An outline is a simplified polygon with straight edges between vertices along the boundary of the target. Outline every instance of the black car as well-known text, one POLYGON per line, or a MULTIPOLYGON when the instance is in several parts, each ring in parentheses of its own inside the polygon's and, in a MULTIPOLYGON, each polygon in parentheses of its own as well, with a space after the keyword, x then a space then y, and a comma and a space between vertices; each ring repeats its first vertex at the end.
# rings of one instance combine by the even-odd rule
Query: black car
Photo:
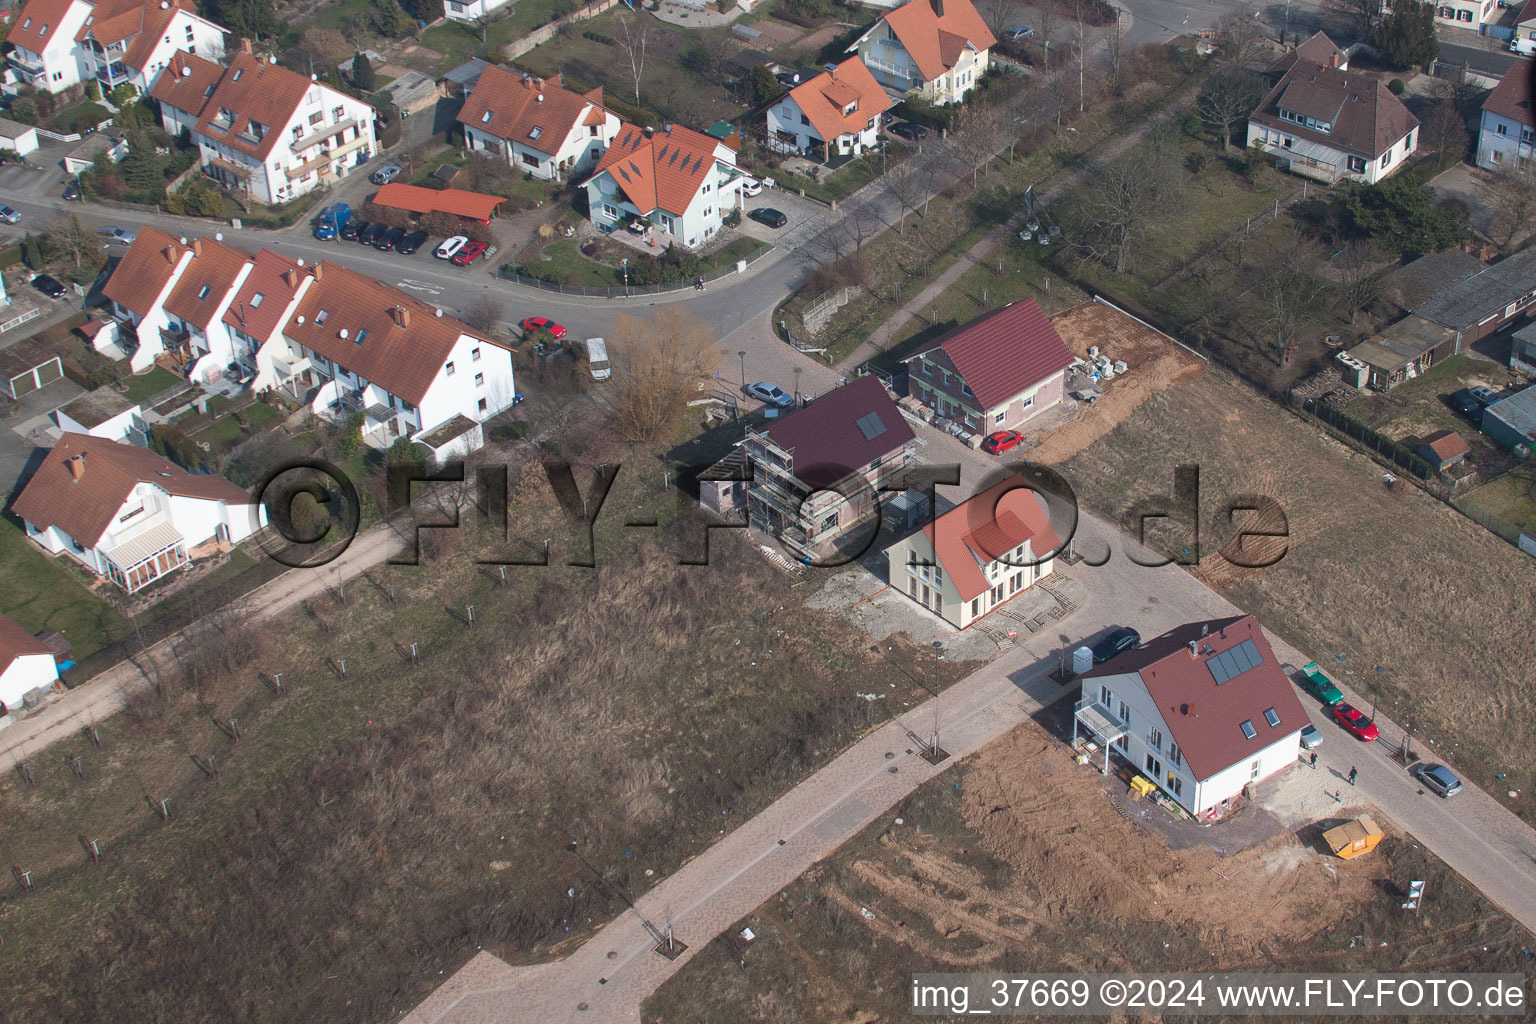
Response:
POLYGON ((1476 400, 1468 389, 1463 389, 1449 395, 1446 399, 1452 410, 1474 424, 1479 424, 1482 417, 1483 405, 1476 400))
POLYGON ((358 240, 361 233, 369 229, 370 225, 368 221, 357 219, 347 221, 340 229, 339 237, 346 240, 358 240))
POLYGON ((919 141, 926 136, 927 131, 923 126, 910 122, 899 122, 887 128, 889 132, 912 141, 919 141))
POLYGON ((404 235, 395 245, 395 252, 407 255, 414 254, 429 238, 428 232, 422 231, 416 231, 404 235))
POLYGON ((748 217, 771 228, 781 228, 787 224, 787 216, 782 212, 772 208, 758 208, 749 212, 748 217))
POLYGON ((382 251, 392 251, 406 233, 403 228, 393 228, 385 232, 376 239, 373 244, 376 249, 382 251))
POLYGON ((33 279, 32 283, 35 288, 44 294, 52 298, 62 298, 66 293, 66 287, 49 275, 41 275, 33 279))
POLYGON ((1126 627, 1121 627, 1114 630, 1091 648, 1094 664, 1102 664, 1122 653, 1139 645, 1142 639, 1136 630, 1126 627))
POLYGON ((375 246, 387 234, 390 229, 386 224, 380 222, 369 225, 364 231, 359 232, 357 239, 361 244, 375 246))
POLYGON ((71 180, 67 185, 61 196, 65 200, 79 200, 82 196, 82 187, 78 178, 71 180))

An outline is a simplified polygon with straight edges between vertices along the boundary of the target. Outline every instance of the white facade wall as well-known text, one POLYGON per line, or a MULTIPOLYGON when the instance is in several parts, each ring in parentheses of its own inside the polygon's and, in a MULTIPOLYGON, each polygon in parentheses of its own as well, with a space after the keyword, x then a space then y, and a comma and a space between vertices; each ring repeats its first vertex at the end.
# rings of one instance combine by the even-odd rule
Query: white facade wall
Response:
POLYGON ((160 71, 166 67, 176 50, 184 50, 216 62, 221 62, 225 54, 225 28, 186 10, 178 10, 140 68, 122 64, 122 54, 135 42, 132 38, 110 45, 99 56, 87 42, 77 43, 76 52, 82 80, 96 79, 107 92, 123 83, 132 85, 144 94, 148 93, 160 71))
POLYGON ((658 252, 671 240, 690 247, 701 245, 720 229, 724 214, 741 206, 740 186, 742 179, 736 172, 733 164, 722 161, 717 161, 684 211, 680 213, 660 210, 643 211, 634 206, 613 183, 611 173, 606 172, 586 184, 591 221, 600 226, 618 226, 628 215, 647 217, 651 220, 653 233, 658 236, 658 252), (603 190, 602 182, 607 182, 613 189, 611 193, 603 190))
POLYGON ((146 447, 149 433, 149 424, 143 419, 141 407, 135 406, 91 428, 86 428, 61 410, 55 410, 54 415, 56 423, 63 431, 71 433, 82 433, 115 441, 120 441, 146 447))
POLYGON ((471 125, 465 124, 466 144, 469 150, 482 152, 488 150, 498 153, 508 164, 518 170, 546 180, 582 176, 594 167, 619 131, 620 119, 610 112, 602 125, 576 124, 566 138, 560 141, 552 153, 533 148, 520 139, 503 139, 471 125))
POLYGON ((36 129, 32 127, 28 127, 14 136, 0 136, 0 150, 13 152, 20 156, 25 156, 37 150, 39 145, 36 129))
MULTIPOLYGON (((7 63, 22 81, 52 93, 57 93, 82 82, 82 68, 77 56, 75 38, 91 12, 91 6, 81 1, 77 0, 67 9, 60 26, 51 35, 44 52, 39 53, 16 46, 7 63)), ((27 14, 24 9, 19 11, 13 5, 13 24, 19 25, 36 16, 27 14)))
POLYGON ((1216 806, 1223 801, 1240 795, 1245 786, 1264 780, 1297 763, 1300 746, 1299 740, 1300 728, 1261 750, 1251 757, 1215 774, 1197 786, 1196 807, 1203 810, 1216 806))
MULTIPOLYGON (((1338 172, 1334 180, 1353 180, 1374 184, 1397 172, 1417 147, 1419 130, 1416 126, 1375 159, 1356 158, 1344 151, 1323 145, 1310 138, 1306 140, 1308 146, 1322 149, 1338 172)), ((1285 141, 1296 137, 1283 129, 1269 127, 1250 121, 1248 127, 1247 146, 1259 144, 1268 152, 1282 158, 1293 159, 1292 170, 1296 173, 1314 177, 1323 177, 1303 164, 1299 157, 1294 157, 1285 141)))
POLYGON ((992 561, 983 570, 991 587, 985 593, 968 600, 962 600, 952 577, 937 561, 932 545, 925 533, 920 530, 886 548, 890 581, 893 587, 960 629, 964 629, 1027 590, 1038 580, 1053 571, 1054 559, 1048 559, 1037 565, 1024 564, 1036 557, 1031 543, 1026 542, 1020 555, 992 561))
POLYGON ((1485 25, 1497 21, 1499 9, 1495 0, 1434 0, 1434 4, 1437 22, 1451 26, 1481 32, 1485 25))
POLYGON ((990 52, 966 47, 954 66, 936 79, 927 80, 889 25, 881 21, 857 45, 859 56, 881 85, 900 92, 911 92, 936 105, 958 103, 974 88, 989 66, 990 52))
POLYGON ((859 154, 878 145, 879 115, 872 115, 873 123, 856 133, 845 133, 832 140, 823 140, 795 100, 787 94, 768 109, 767 121, 768 146, 776 151, 803 150, 820 151, 823 142, 830 141, 833 154, 859 154), (781 140, 781 133, 795 136, 792 144, 781 140))
POLYGON ((448 20, 465 22, 474 20, 492 12, 506 5, 511 0, 470 0, 466 3, 459 0, 445 0, 444 7, 444 14, 448 20))
POLYGON ((460 414, 480 423, 511 406, 515 393, 511 353, 505 349, 468 336, 461 336, 422 400, 419 412, 419 430, 429 430, 460 414), (479 359, 473 355, 478 349, 479 359))
POLYGON ((189 549, 217 536, 221 525, 226 531, 225 539, 235 544, 247 538, 265 523, 265 508, 257 503, 234 505, 218 501, 167 494, 168 521, 184 536, 189 549))
POLYGON ((1512 168, 1536 154, 1536 129, 1488 110, 1484 109, 1481 114, 1481 121, 1478 139, 1477 165, 1485 169, 1494 170, 1512 168))
POLYGON ((131 310, 114 301, 112 305, 115 313, 132 324, 136 347, 130 356, 130 369, 136 373, 146 370, 164 350, 163 340, 159 331, 170 326, 173 319, 164 309, 164 303, 178 282, 193 258, 191 251, 186 249, 181 255, 167 282, 147 310, 131 310))
POLYGON ((57 665, 52 654, 30 654, 17 657, 0 673, 0 699, 9 710, 22 708, 25 694, 39 687, 51 686, 58 678, 57 665))

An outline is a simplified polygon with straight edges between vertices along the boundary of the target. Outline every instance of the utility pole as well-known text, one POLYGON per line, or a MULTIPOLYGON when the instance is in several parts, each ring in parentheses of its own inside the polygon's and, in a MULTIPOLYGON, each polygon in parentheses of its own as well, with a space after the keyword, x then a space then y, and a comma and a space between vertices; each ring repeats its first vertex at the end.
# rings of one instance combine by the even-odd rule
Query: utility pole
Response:
POLYGON ((626 298, 630 297, 629 285, 627 275, 627 268, 628 258, 621 258, 621 266, 623 274, 626 298))

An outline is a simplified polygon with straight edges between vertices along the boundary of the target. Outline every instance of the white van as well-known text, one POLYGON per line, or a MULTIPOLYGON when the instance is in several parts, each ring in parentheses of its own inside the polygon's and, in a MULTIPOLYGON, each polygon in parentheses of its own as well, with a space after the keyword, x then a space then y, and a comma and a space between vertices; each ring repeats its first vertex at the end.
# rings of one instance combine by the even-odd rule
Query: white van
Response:
POLYGON ((609 379, 611 375, 611 367, 609 361, 604 339, 599 337, 586 339, 586 345, 590 372, 594 380, 601 381, 609 379))

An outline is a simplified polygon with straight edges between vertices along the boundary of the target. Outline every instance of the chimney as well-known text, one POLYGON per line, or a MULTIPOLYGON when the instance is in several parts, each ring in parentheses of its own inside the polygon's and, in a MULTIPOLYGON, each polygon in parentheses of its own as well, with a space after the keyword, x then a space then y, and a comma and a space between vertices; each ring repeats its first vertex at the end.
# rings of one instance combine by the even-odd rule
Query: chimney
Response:
POLYGON ((317 262, 312 269, 312 273, 314 280, 318 283, 323 280, 323 263, 317 262))
POLYGON ((249 38, 242 38, 240 41, 240 52, 247 54, 251 54, 253 53, 251 41, 249 38))
POLYGON ((296 288, 299 280, 299 271, 295 268, 289 268, 283 272, 283 279, 290 288, 296 288))
POLYGON ((645 138, 649 139, 654 136, 654 127, 648 125, 643 128, 643 134, 645 138))
POLYGON ((1198 657, 1198 641, 1191 640, 1188 644, 1192 659, 1198 657))
POLYGON ((202 240, 200 237, 192 240, 191 247, 193 252, 194 258, 200 258, 202 254, 201 249, 202 240))
POLYGON ((78 483, 83 476, 85 465, 85 457, 83 452, 72 457, 66 461, 73 482, 78 483))
POLYGON ((410 310, 402 305, 394 307, 393 313, 396 323, 403 328, 408 328, 410 321, 410 310))
POLYGON ((1209 631, 1209 627, 1208 623, 1206 624, 1202 624, 1201 635, 1202 638, 1206 637, 1209 631))
POLYGON ((536 82, 536 88, 538 92, 542 94, 544 85, 543 79, 536 82))
POLYGON ((163 251, 168 263, 174 267, 178 259, 178 254, 173 246, 167 246, 163 251))

